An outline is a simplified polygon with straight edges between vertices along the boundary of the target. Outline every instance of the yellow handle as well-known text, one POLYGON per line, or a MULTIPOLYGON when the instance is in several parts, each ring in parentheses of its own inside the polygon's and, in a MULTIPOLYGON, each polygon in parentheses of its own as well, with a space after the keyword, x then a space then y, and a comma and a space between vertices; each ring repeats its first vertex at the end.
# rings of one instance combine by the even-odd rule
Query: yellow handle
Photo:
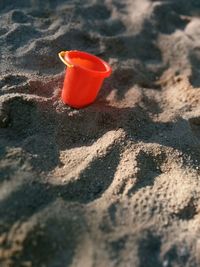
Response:
POLYGON ((65 60, 64 55, 65 57, 65 53, 68 51, 61 51, 58 55, 60 59, 63 63, 69 67, 72 67, 75 66, 65 60))

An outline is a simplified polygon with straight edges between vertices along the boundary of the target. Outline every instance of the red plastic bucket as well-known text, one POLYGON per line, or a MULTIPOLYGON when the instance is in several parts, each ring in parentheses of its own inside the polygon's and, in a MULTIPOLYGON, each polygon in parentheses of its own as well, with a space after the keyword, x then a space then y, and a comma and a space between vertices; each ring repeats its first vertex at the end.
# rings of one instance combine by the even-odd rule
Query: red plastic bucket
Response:
POLYGON ((67 66, 62 93, 61 97, 63 102, 68 105, 75 108, 81 108, 90 104, 95 100, 98 93, 105 78, 109 77, 112 71, 110 66, 103 60, 91 54, 81 51, 74 50, 70 51, 63 51, 58 54, 63 63, 67 66))

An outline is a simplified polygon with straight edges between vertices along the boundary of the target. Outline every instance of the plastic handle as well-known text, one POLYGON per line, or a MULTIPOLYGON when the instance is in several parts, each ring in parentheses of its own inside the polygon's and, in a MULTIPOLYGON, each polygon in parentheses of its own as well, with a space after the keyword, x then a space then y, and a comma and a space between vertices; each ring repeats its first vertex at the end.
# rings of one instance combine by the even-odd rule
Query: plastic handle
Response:
POLYGON ((66 61, 64 57, 66 52, 69 52, 67 51, 61 51, 58 55, 60 59, 66 66, 70 67, 74 67, 75 66, 70 63, 66 61))

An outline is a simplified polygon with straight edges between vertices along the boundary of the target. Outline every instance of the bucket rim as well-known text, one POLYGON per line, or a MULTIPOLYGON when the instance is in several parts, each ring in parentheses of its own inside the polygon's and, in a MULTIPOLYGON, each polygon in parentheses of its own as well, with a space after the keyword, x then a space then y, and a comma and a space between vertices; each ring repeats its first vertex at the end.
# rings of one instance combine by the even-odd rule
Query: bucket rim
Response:
POLYGON ((107 77, 111 75, 112 70, 109 64, 105 61, 99 57, 84 51, 76 50, 70 50, 68 51, 64 51, 65 53, 64 57, 67 62, 73 67, 74 66, 85 70, 93 74, 98 75, 102 75, 103 77, 107 77), (95 70, 89 68, 73 63, 70 57, 70 53, 78 53, 86 56, 89 58, 87 59, 92 58, 99 61, 105 68, 105 71, 95 70))

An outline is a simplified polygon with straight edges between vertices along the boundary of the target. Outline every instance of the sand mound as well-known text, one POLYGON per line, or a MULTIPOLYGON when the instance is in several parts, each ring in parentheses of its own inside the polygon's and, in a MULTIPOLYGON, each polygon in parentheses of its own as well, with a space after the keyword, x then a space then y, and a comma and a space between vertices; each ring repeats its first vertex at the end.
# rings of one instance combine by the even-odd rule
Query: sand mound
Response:
POLYGON ((99 266, 171 267, 175 266, 196 267, 200 265, 199 213, 200 203, 200 107, 200 71, 199 67, 200 57, 199 41, 200 33, 200 4, 196 1, 176 0, 164 1, 137 0, 131 1, 105 0, 67 1, 15 0, 2 0, 0 4, 0 89, 0 265, 14 267, 21 266, 28 267, 99 266), (64 67, 57 57, 58 51, 76 49, 93 53, 107 60, 113 68, 112 77, 106 80, 96 102, 91 106, 81 110, 74 110, 60 103, 60 95, 64 74, 64 67))

